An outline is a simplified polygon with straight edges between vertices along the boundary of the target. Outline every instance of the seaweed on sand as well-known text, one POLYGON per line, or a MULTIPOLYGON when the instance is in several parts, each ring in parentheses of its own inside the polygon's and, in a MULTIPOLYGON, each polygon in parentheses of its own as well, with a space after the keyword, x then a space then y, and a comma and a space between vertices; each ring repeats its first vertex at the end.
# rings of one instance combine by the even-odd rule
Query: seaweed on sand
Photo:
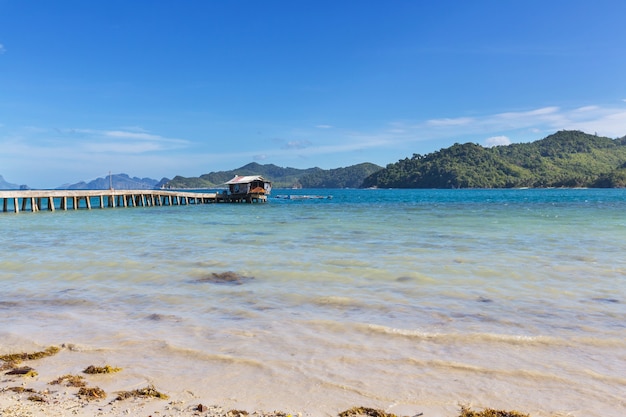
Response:
POLYGON ((88 400, 88 401, 106 398, 106 393, 101 388, 97 387, 82 387, 78 392, 78 396, 82 399, 88 400))
POLYGON ((149 386, 144 388, 131 391, 126 391, 118 392, 118 395, 115 400, 124 400, 130 398, 142 397, 143 398, 150 397, 162 399, 168 399, 169 397, 165 394, 158 391, 152 386, 149 386))
POLYGON ((60 348, 55 346, 51 346, 42 351, 30 353, 20 353, 1 355, 0 360, 1 360, 7 363, 15 364, 15 365, 20 363, 23 361, 40 359, 46 357, 54 355, 60 351, 60 348))
POLYGON ((9 391, 19 394, 23 394, 26 393, 30 394, 27 399, 34 402, 47 402, 44 396, 34 390, 34 389, 21 386, 15 386, 9 387, 0 390, 0 392, 9 391))
POLYGON ((468 407, 462 406, 461 411, 460 417, 531 417, 527 414, 525 414, 515 411, 511 411, 497 410, 488 408, 484 410, 479 412, 470 410, 468 407))
POLYGON ((74 375, 68 374, 63 376, 62 376, 53 381, 48 384, 53 385, 58 385, 63 384, 68 387, 86 387, 86 383, 83 377, 79 375, 74 375))
POLYGON ((4 390, 11 391, 17 393, 26 393, 24 392, 31 393, 35 393, 34 389, 30 388, 26 388, 22 386, 12 386, 14 387, 9 387, 4 390))
POLYGON ((381 410, 372 408, 362 407, 354 407, 339 413, 338 417, 359 417, 363 416, 368 417, 396 417, 396 414, 387 413, 381 410))
POLYGON ((106 374, 119 372, 123 369, 115 367, 113 367, 109 366, 111 365, 106 365, 103 367, 98 367, 91 365, 84 370, 83 369, 83 373, 90 374, 106 374))
POLYGON ((25 352, 1 355, 0 357, 0 361, 5 362, 0 367, 0 371, 10 370, 5 374, 10 375, 22 375, 28 377, 33 377, 38 375, 36 371, 32 368, 27 366, 22 367, 18 367, 18 365, 25 361, 35 360, 54 355, 61 349, 55 346, 51 346, 42 351, 30 353, 25 352))
POLYGON ((21 375, 27 377, 34 377, 38 375, 38 374, 33 368, 26 366, 25 367, 15 368, 12 369, 8 372, 6 372, 6 375, 21 375))
POLYGON ((28 398, 29 401, 38 402, 47 402, 47 401, 43 396, 36 394, 32 394, 34 395, 30 395, 28 398))
POLYGON ((249 415, 249 414, 247 411, 243 410, 233 410, 235 409, 228 411, 226 415, 228 417, 245 417, 249 415))

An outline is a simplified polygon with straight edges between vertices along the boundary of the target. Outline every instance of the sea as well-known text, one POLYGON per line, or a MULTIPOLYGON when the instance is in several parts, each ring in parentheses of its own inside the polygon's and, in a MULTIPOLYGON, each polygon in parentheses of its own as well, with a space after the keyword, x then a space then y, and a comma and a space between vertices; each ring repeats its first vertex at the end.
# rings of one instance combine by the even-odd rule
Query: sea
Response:
POLYGON ((626 416, 626 189, 395 190, 309 189, 275 190, 265 204, 217 204, 12 213, 0 213, 0 353, 64 346, 56 361, 60 372, 73 373, 89 365, 112 365, 124 369, 117 378, 132 388, 151 384, 175 398, 248 410, 280 410, 314 416, 330 416, 353 406, 377 408, 400 415, 456 416, 461 406, 515 410, 535 416, 626 416))

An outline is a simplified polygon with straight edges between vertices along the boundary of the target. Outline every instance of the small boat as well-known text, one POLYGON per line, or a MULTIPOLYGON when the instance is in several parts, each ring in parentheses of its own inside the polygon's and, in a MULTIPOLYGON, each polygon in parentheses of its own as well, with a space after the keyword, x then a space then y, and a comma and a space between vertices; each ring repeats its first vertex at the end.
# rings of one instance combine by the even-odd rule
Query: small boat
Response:
POLYGON ((277 195, 274 197, 279 198, 293 200, 297 200, 316 199, 333 199, 332 195, 325 196, 319 195, 277 195))

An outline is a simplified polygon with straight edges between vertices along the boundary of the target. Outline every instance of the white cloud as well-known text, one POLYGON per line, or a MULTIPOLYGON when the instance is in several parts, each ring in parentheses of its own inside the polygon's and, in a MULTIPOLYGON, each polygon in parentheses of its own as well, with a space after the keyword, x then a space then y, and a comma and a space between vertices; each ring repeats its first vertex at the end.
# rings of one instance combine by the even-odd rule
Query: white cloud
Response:
POLYGON ((84 135, 87 141, 91 140, 95 141, 99 145, 104 145, 99 148, 95 145, 93 149, 101 149, 115 152, 114 144, 123 144, 122 148, 133 149, 138 153, 143 148, 145 152, 156 150, 164 150, 185 147, 190 143, 186 140, 169 138, 144 132, 117 130, 76 129, 64 130, 64 132, 77 133, 84 135), (142 143, 142 145, 136 146, 128 145, 133 142, 142 143))
POLYGON ((473 118, 465 117, 460 117, 458 118, 454 118, 432 119, 427 121, 426 124, 431 126, 454 127, 458 126, 467 125, 473 122, 474 120, 473 118))
POLYGON ((322 124, 314 126, 319 129, 331 129, 333 126, 325 124, 322 124))
POLYGON ((134 132, 146 133, 148 132, 147 130, 139 126, 124 126, 119 128, 125 131, 129 131, 134 132))
POLYGON ((290 141, 285 144, 282 148, 283 149, 304 149, 309 147, 313 144, 310 141, 306 140, 299 140, 295 141, 290 141))
POLYGON ((6 52, 6 50, 3 44, 0 44, 0 54, 2 54, 6 52))
POLYGON ((568 128, 583 131, 587 133, 597 133, 598 135, 612 137, 621 137, 626 135, 626 110, 609 112, 603 111, 594 115, 595 117, 584 120, 573 120, 568 128))
POLYGON ((489 129, 498 130, 529 128, 544 124, 557 124, 563 121, 564 116, 559 107, 545 107, 527 111, 507 112, 484 116, 481 120, 489 129))
POLYGON ((97 143, 91 142, 84 144, 81 148, 88 152, 101 153, 133 154, 138 154, 165 150, 165 148, 159 144, 154 142, 150 142, 144 143, 140 142, 132 143, 97 143))
POLYGON ((154 178, 182 173, 188 166, 187 159, 174 157, 172 152, 179 152, 190 145, 188 141, 147 133, 120 130, 76 129, 59 129, 28 126, 0 136, 0 147, 2 151, 0 158, 0 164, 5 172, 10 172, 22 182, 34 187, 55 187, 63 183, 90 179, 105 175, 109 171, 149 176, 154 178), (35 161, 32 166, 22 161, 35 161))
MULTIPOLYGON (((18 178, 17 182, 38 188, 53 188, 65 183, 70 183, 105 176, 109 171, 159 179, 164 176, 172 177, 190 169, 188 159, 176 157, 174 151, 183 147, 179 142, 171 143, 167 141, 149 140, 107 139, 106 135, 61 129, 24 128, 0 137, 0 148, 4 150, 0 155, 0 165, 3 169, 3 173, 11 173, 11 177, 18 178), (23 161, 35 161, 33 167, 23 161)), ((206 164, 206 161, 197 160, 196 165, 206 164)), ((205 173, 201 171, 195 175, 205 173)))
POLYGON ((484 145, 487 147, 501 146, 505 145, 509 145, 512 143, 510 139, 506 136, 495 136, 487 138, 484 142, 484 145))
POLYGON ((545 107, 527 111, 517 112, 509 112, 497 114, 498 117, 503 118, 512 118, 514 119, 530 117, 539 117, 554 114, 559 112, 560 108, 555 106, 551 106, 549 107, 545 107))
POLYGON ((124 131, 103 131, 102 134, 108 137, 115 138, 122 138, 140 140, 162 140, 163 138, 159 136, 146 133, 140 133, 124 131))
POLYGON ((599 106, 591 105, 589 106, 585 106, 575 109, 574 111, 578 113, 582 113, 595 111, 600 109, 600 107, 599 106))
POLYGON ((455 137, 460 138, 465 137, 469 139, 478 135, 506 136, 517 140, 516 135, 527 136, 531 134, 538 139, 538 135, 547 135, 560 130, 578 130, 610 137, 622 136, 626 134, 626 109, 620 106, 612 107, 605 107, 594 105, 588 105, 570 109, 566 109, 555 106, 544 107, 529 110, 488 114, 480 116, 433 119, 411 126, 412 132, 419 133, 420 139, 431 139, 455 137))

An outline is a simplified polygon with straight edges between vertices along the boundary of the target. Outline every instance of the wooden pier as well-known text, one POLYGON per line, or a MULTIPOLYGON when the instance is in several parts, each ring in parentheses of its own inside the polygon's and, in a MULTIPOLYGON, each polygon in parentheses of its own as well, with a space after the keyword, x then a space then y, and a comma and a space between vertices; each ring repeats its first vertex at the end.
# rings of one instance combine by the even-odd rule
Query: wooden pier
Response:
POLYGON ((7 190, 0 190, 0 207, 3 212, 15 212, 26 211, 35 212, 44 211, 90 209, 95 208, 134 207, 145 207, 204 204, 223 202, 239 202, 246 201, 239 198, 235 198, 226 193, 204 193, 184 191, 162 190, 7 190))

